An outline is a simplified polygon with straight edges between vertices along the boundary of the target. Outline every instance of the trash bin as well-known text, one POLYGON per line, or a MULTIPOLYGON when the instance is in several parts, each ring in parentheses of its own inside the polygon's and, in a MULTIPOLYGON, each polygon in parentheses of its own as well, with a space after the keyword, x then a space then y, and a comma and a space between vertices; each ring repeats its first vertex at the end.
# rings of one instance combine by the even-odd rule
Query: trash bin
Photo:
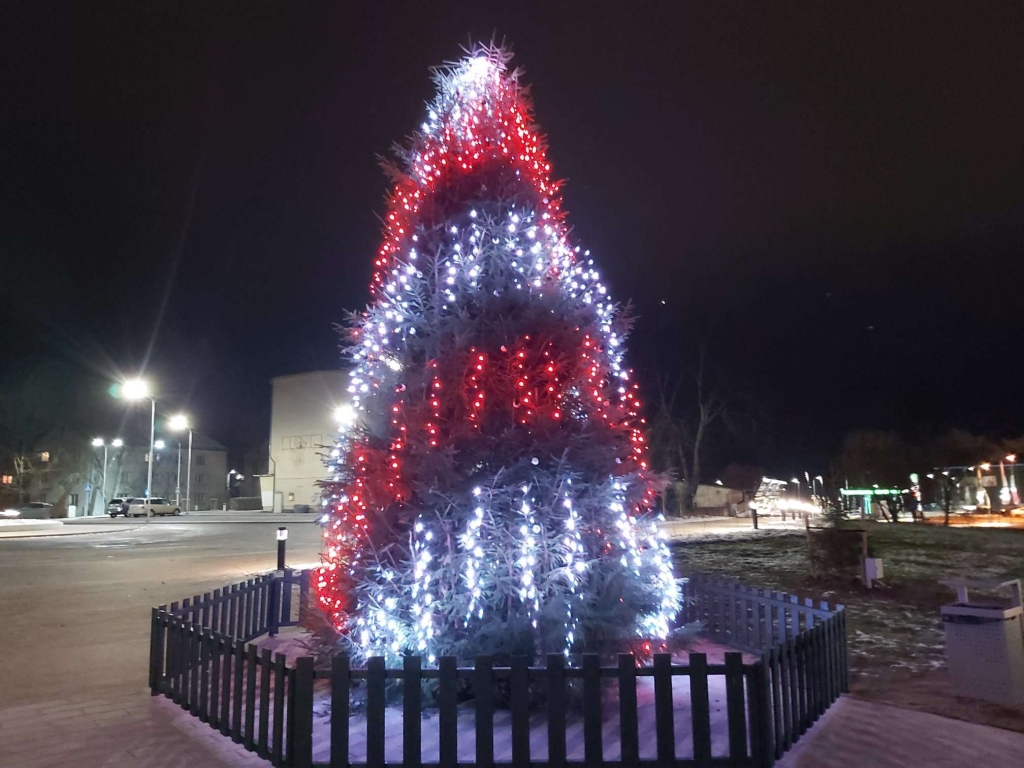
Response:
POLYGON ((1024 615, 1021 580, 986 580, 953 579, 940 582, 957 590, 957 602, 942 606, 941 611, 946 640, 946 653, 954 694, 981 699, 1009 706, 1024 704, 1024 615), (994 590, 1009 588, 1012 596, 1008 601, 970 601, 968 589, 994 590))

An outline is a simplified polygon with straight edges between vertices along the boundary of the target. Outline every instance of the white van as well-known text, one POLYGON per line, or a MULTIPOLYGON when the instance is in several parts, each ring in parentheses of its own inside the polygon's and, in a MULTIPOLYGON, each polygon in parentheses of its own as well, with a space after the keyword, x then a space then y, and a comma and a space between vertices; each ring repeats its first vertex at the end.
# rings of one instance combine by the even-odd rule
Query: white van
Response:
POLYGON ((132 499, 129 508, 129 514, 133 517, 148 516, 179 515, 181 511, 179 507, 166 499, 158 497, 154 497, 148 500, 144 498, 138 498, 132 499))

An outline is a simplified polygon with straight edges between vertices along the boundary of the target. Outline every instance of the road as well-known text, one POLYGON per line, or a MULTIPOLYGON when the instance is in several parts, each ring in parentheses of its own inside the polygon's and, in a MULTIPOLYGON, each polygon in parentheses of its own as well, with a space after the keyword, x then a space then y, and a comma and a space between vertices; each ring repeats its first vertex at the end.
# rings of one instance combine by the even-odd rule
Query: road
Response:
POLYGON ((288 566, 305 568, 317 562, 321 530, 309 519, 276 516, 271 522, 217 522, 224 517, 211 516, 198 523, 182 518, 131 521, 89 520, 89 531, 97 524, 110 532, 28 539, 0 539, 0 688, 5 707, 72 697, 121 695, 146 688, 150 608, 227 585, 275 568, 277 525, 288 525, 288 566))

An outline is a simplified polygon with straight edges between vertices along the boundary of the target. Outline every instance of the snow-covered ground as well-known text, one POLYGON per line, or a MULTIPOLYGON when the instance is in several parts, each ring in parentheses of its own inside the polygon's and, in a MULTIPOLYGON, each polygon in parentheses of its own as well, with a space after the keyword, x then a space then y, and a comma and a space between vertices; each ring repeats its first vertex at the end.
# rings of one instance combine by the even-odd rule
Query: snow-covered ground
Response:
MULTIPOLYGON (((677 757, 692 757, 693 749, 689 676, 673 677, 674 726, 677 757)), ((638 729, 641 759, 656 759, 656 742, 653 677, 637 678, 638 729)), ((710 675, 708 680, 712 749, 712 756, 726 756, 728 752, 728 731, 724 675, 710 675)), ((603 686, 603 751, 606 760, 619 760, 621 755, 617 685, 611 679, 603 686)), ((327 762, 330 758, 330 690, 328 686, 318 686, 314 706, 314 762, 327 762)), ((458 717, 458 753, 460 762, 474 762, 476 746, 475 715, 472 701, 460 706, 458 717)), ((385 759, 397 762, 402 761, 402 732, 403 714, 401 706, 391 706, 385 711, 385 759)), ((494 757, 497 762, 511 761, 511 717, 508 711, 499 709, 494 712, 494 757)), ((438 762, 439 736, 437 711, 425 710, 421 724, 421 743, 422 759, 425 763, 438 762)), ((544 710, 532 713, 530 724, 530 747, 532 761, 547 760, 547 719, 544 710)), ((354 762, 366 762, 366 716, 359 712, 349 718, 350 747, 349 759, 354 762)), ((566 719, 566 747, 568 760, 581 761, 584 755, 582 715, 569 713, 566 719)), ((707 654, 709 664, 721 664, 728 649, 701 639, 690 650, 707 654)), ((294 636, 266 643, 275 650, 293 656, 302 654, 301 637, 294 636)), ((675 660, 675 664, 687 664, 687 653, 680 653, 675 660)), ((753 659, 745 655, 744 661, 749 663, 753 659)))

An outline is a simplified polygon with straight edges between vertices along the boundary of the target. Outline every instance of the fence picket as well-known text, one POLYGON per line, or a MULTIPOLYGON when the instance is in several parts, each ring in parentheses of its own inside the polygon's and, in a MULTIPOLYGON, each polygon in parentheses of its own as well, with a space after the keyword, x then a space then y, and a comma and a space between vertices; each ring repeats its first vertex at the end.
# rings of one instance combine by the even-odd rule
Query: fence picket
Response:
POLYGON ((278 653, 275 655, 274 674, 273 734, 272 764, 276 766, 282 765, 284 753, 284 726, 285 704, 285 692, 287 676, 286 658, 284 654, 278 653))
POLYGON ((230 733, 230 696, 232 675, 231 671, 233 656, 233 640, 225 639, 220 650, 222 655, 221 684, 221 707, 219 724, 221 733, 226 736, 230 733))
POLYGON ((620 723, 620 736, 622 761, 628 765, 634 765, 639 762, 638 716, 637 705, 636 678, 636 661, 632 654, 618 654, 618 684, 620 723))
POLYGON ((209 707, 209 691, 210 651, 214 639, 211 632, 204 628, 199 630, 199 661, 200 669, 199 714, 200 720, 205 723, 210 722, 209 707))
POLYGON ((743 665, 742 654, 738 652, 725 652, 725 674, 728 728, 729 740, 729 755, 735 765, 742 765, 746 763, 747 753, 746 712, 744 689, 744 683, 745 679, 743 665))
POLYGON ((255 645, 250 644, 247 648, 246 690, 244 703, 245 711, 245 722, 244 743, 246 750, 253 750, 255 745, 255 731, 257 664, 257 649, 255 645))
POLYGON ((600 766, 603 762, 602 727, 601 661, 598 654, 583 654, 583 704, 584 726, 584 757, 586 766, 600 766))
POLYGON ((421 659, 417 656, 406 656, 403 661, 403 763, 407 768, 418 768, 421 764, 421 659))
POLYGON ((770 654, 763 654, 754 669, 755 693, 757 704, 757 715, 752 726, 758 734, 754 756, 756 762, 763 768, 771 768, 775 762, 774 737, 769 682, 770 654))
POLYGON ((524 656, 512 656, 510 664, 510 692, 512 759, 512 768, 529 768, 530 763, 529 712, 529 659, 524 656))
POLYGON ((707 658, 705 653, 691 653, 689 656, 692 733, 694 756, 697 765, 706 765, 711 759, 710 707, 708 685, 707 658))
POLYGON ((268 647, 261 650, 260 665, 260 679, 259 730, 257 746, 257 753, 262 757, 266 758, 269 754, 269 725, 271 682, 272 652, 268 647))
POLYGON ((201 634, 199 628, 193 624, 188 627, 189 653, 188 659, 189 671, 188 710, 193 713, 198 712, 198 696, 200 672, 199 662, 201 634))
POLYGON ((792 737, 795 727, 794 713, 797 709, 792 682, 794 675, 794 656, 793 651, 796 639, 791 639, 779 648, 779 686, 781 690, 782 702, 782 720, 784 732, 783 741, 785 749, 789 749, 792 743, 792 737))
POLYGON ((284 579, 282 585, 281 619, 280 626, 287 626, 292 624, 292 596, 293 570, 285 568, 284 573, 284 579))
POLYGON ((458 728, 457 709, 458 670, 456 657, 447 656, 439 658, 439 684, 438 699, 439 721, 439 765, 443 768, 454 768, 458 762, 457 747, 457 734, 458 728))
POLYGON ((780 649, 776 647, 770 650, 772 707, 775 733, 775 757, 780 759, 786 748, 785 743, 787 735, 784 725, 782 702, 782 691, 780 649))
POLYGON ((671 665, 671 654, 660 653, 654 655, 653 667, 654 675, 657 757, 660 764, 667 765, 674 763, 675 759, 675 745, 673 711, 671 665))
POLYGON ((157 695, 160 691, 160 685, 164 675, 165 663, 165 629, 164 612, 154 607, 151 614, 150 662, 149 679, 151 695, 157 695))
POLYGON ((385 764, 385 659, 381 657, 373 657, 367 660, 367 684, 366 705, 367 737, 367 768, 381 768, 385 764))
POLYGON ((314 658, 307 656, 296 658, 294 674, 295 685, 292 700, 294 708, 289 714, 289 719, 293 724, 294 744, 291 750, 293 768, 313 768, 313 723, 314 667, 314 658))
POLYGON ((210 683, 209 722, 214 728, 219 728, 221 720, 220 715, 220 679, 222 652, 220 638, 211 632, 210 657, 210 683))
POLYGON ((546 674, 548 681, 548 704, 547 708, 548 724, 548 764, 557 768, 566 764, 565 684, 564 663, 564 657, 560 654, 549 654, 547 657, 546 674))
POLYGON ((349 768, 349 719, 351 674, 349 656, 343 655, 334 657, 332 661, 331 694, 332 707, 331 712, 331 740, 330 761, 331 768, 349 768))
POLYGON ((494 712, 493 677, 493 659, 487 655, 476 658, 473 679, 473 690, 475 709, 476 752, 476 763, 480 766, 494 766, 493 717, 494 712))
POLYGON ((239 639, 234 641, 234 657, 232 706, 231 737, 235 742, 242 742, 242 718, 243 688, 245 661, 245 643, 239 639))

